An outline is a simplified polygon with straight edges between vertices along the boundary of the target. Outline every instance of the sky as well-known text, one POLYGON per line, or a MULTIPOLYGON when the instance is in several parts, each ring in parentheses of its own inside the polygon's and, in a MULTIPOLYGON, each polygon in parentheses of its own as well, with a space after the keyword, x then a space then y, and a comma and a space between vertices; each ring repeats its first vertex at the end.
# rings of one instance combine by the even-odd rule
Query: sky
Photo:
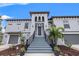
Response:
MULTIPOLYGON (((0 15, 3 16, 5 15, 6 16, 10 18, 14 18, 12 19, 17 18, 21 18, 26 19, 24 18, 28 19, 26 18, 31 18, 29 12, 32 11, 39 11, 37 12, 42 11, 46 11, 50 12, 49 17, 50 18, 52 16, 79 16, 79 3, 23 3, 25 4, 20 3, 16 4, 18 3, 11 3, 13 4, 9 3, 10 4, 4 3, 5 4, 0 3, 0 15)), ((3 23, 5 23, 4 21, 3 23)))
POLYGON ((79 2, 78 4, 76 3, 37 3, 33 4, 35 3, 29 4, 31 3, 28 3, 24 4, 0 4, 0 15, 6 15, 11 17, 12 18, 31 18, 29 12, 32 11, 46 11, 50 12, 49 17, 50 18, 52 16, 72 16, 72 15, 76 16, 77 15, 78 17, 79 13, 79 2))

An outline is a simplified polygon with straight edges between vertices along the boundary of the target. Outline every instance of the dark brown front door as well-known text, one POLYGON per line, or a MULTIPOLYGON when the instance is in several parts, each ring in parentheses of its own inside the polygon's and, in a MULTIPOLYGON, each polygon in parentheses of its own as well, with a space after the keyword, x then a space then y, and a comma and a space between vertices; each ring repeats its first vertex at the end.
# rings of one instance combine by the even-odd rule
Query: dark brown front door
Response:
POLYGON ((41 35, 41 28, 42 27, 38 26, 38 35, 41 35))

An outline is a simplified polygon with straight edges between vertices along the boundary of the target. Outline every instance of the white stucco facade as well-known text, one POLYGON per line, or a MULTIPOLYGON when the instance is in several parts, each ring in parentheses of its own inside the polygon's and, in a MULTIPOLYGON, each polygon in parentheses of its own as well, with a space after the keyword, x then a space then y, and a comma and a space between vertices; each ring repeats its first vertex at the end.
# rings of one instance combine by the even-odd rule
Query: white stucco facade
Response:
MULTIPOLYGON (((78 45, 79 43, 75 44, 77 43, 73 44, 72 41, 74 42, 78 42, 79 38, 78 35, 79 37, 79 17, 77 16, 54 16, 53 18, 52 16, 53 22, 56 26, 57 27, 63 27, 64 28, 64 32, 62 32, 64 35, 64 39, 68 40, 69 44, 71 42, 73 46, 74 45, 78 45), (69 28, 65 28, 64 25, 64 24, 68 24, 69 26, 69 28), (71 40, 71 39, 72 39, 73 40, 71 40), (76 41, 76 39, 77 39, 77 40, 76 41)), ((65 41, 64 42, 65 44, 65 41)))
MULTIPOLYGON (((68 30, 68 28, 66 29, 65 27, 65 31, 79 31, 79 18, 65 18, 62 16, 64 18, 53 18, 54 24, 58 27, 64 27, 63 23, 64 24, 63 20, 64 21, 68 21, 68 23, 70 27, 68 30)), ((72 15, 72 17, 73 17, 73 16, 72 15)))
MULTIPOLYGON (((51 22, 57 26, 55 27, 64 27, 64 23, 67 22, 66 24, 69 24, 70 28, 64 28, 64 32, 62 32, 65 36, 66 34, 69 35, 67 34, 72 35, 73 33, 73 35, 77 34, 76 35, 78 34, 79 36, 79 17, 77 16, 78 17, 72 16, 67 16, 69 17, 65 16, 54 16, 50 19, 48 19, 49 12, 30 12, 31 19, 7 19, 7 24, 3 38, 3 44, 9 44, 10 38, 12 38, 11 35, 15 35, 19 35, 19 31, 20 32, 24 33, 25 41, 31 37, 33 34, 35 30, 35 36, 39 37, 43 37, 44 35, 44 30, 46 33, 46 30, 50 27, 51 23, 50 25, 49 20, 53 20, 53 22, 51 22), (26 27, 27 27, 29 28, 25 28, 25 23, 26 24, 27 22, 28 24, 26 27)), ((66 44, 65 43, 64 39, 63 41, 59 40, 58 43, 60 45, 66 44)), ((20 42, 20 37, 18 36, 18 40, 17 44, 21 43, 20 42)))
MULTIPOLYGON (((3 44, 8 44, 8 43, 10 39, 10 35, 17 35, 15 34, 20 35, 17 33, 21 32, 25 34, 24 35, 26 39, 25 40, 29 39, 30 36, 31 38, 31 34, 32 36, 35 30, 36 36, 40 37, 44 36, 44 34, 42 30, 46 31, 44 30, 48 29, 48 12, 30 12, 31 19, 7 19, 7 24, 4 35, 3 38, 4 36, 3 40, 3 44), (39 32, 38 28, 39 27, 41 27, 41 31, 41 35, 38 35, 38 30, 39 32), (28 23, 27 27, 29 28, 25 28, 25 23, 28 23), (37 21, 35 21, 35 17, 37 17, 37 21), (44 20, 42 20, 42 17, 44 17, 44 20), (40 16, 40 21, 39 19, 40 16)), ((21 43, 20 42, 20 40, 19 42, 20 38, 18 38, 18 43, 17 44, 21 43)), ((40 33, 39 33, 39 34, 40 34, 40 33)))

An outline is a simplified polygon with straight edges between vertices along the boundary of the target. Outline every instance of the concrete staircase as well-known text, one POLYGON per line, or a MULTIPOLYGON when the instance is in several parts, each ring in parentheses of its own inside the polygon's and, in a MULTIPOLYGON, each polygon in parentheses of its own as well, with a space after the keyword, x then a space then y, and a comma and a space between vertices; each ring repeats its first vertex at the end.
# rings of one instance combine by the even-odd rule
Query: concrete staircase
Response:
POLYGON ((45 38, 43 37, 35 37, 34 40, 28 48, 27 51, 27 53, 52 53, 52 49, 45 40, 45 38))

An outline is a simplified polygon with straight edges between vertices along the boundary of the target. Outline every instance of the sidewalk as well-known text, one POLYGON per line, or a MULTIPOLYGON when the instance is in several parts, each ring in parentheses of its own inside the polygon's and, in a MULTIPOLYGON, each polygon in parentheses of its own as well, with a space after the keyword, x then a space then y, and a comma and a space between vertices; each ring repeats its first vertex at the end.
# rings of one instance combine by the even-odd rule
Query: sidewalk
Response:
POLYGON ((76 45, 72 45, 72 47, 70 48, 72 48, 79 51, 79 45, 78 44, 76 45))
POLYGON ((25 53, 24 57, 25 56, 54 56, 54 53, 25 53))
POLYGON ((6 45, 0 45, 0 51, 7 49, 12 45, 8 44, 6 45))

